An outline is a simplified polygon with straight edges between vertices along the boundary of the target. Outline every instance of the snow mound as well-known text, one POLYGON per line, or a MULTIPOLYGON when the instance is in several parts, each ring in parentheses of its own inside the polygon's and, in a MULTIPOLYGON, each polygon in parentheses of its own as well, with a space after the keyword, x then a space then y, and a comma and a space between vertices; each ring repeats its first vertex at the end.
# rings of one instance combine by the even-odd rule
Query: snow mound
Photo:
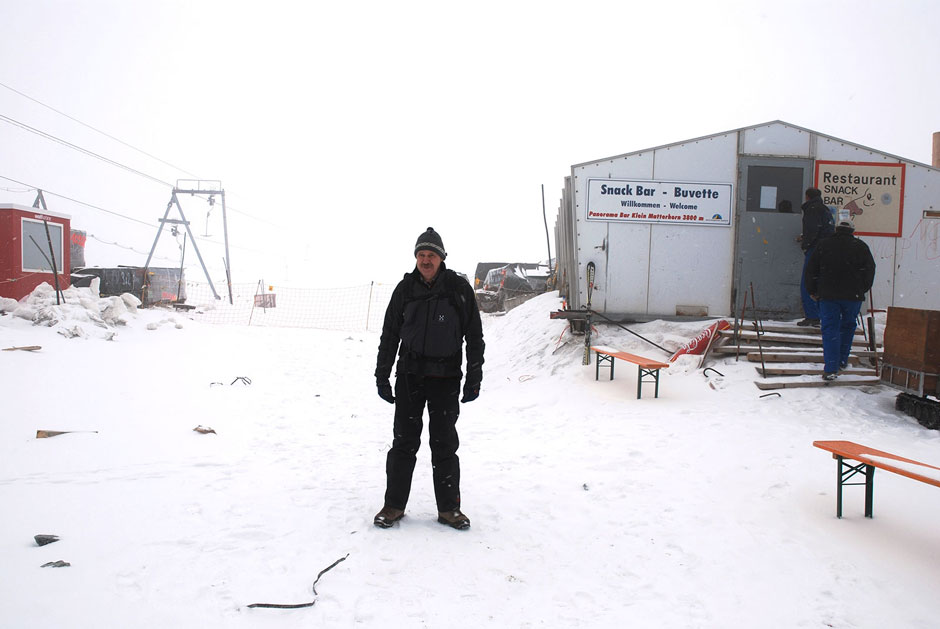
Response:
MULTIPOLYGON (((486 330, 487 361, 498 359, 518 370, 555 373, 564 365, 579 364, 584 351, 584 336, 571 334, 567 319, 550 320, 550 313, 562 308, 562 300, 555 291, 536 297, 505 313, 486 315, 486 330)), ((667 362, 673 353, 715 321, 671 321, 657 320, 644 323, 613 324, 595 316, 590 345, 603 345, 656 360, 667 362)), ((698 371, 702 357, 695 355, 683 355, 670 364, 669 374, 683 374, 698 371)))
POLYGON ((127 325, 136 317, 141 301, 133 295, 126 293, 120 296, 100 297, 99 292, 99 279, 94 279, 90 287, 70 287, 61 292, 61 298, 57 300, 55 289, 47 283, 42 283, 21 301, 4 298, 0 304, 0 309, 17 318, 29 321, 34 325, 52 328, 59 334, 67 338, 100 338, 111 341, 116 333, 114 328, 127 325))

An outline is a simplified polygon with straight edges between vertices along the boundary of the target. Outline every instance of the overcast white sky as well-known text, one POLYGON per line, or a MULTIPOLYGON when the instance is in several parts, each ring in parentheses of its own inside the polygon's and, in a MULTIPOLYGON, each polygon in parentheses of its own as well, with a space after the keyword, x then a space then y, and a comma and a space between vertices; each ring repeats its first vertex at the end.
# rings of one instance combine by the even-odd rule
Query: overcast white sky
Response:
MULTIPOLYGON (((93 0, 0 0, 0 200, 31 205, 36 193, 18 182, 45 189, 49 209, 73 216, 73 227, 92 234, 85 251, 88 265, 143 264, 176 179, 220 179, 226 191, 234 282, 329 286, 396 280, 413 266, 413 241, 430 224, 442 234, 452 268, 471 274, 478 260, 532 261, 547 258, 540 189, 544 185, 552 235, 563 180, 574 164, 778 119, 929 164, 932 132, 940 130, 940 86, 935 75, 940 56, 940 3, 930 0, 867 1, 619 2, 292 2, 93 0), (148 175, 143 177, 42 136, 39 131, 148 175), (153 159, 51 110, 48 106, 157 158, 153 159)), ((199 244, 216 281, 222 278, 222 214, 197 197, 180 199, 195 232, 211 234, 199 244)), ((180 253, 177 240, 163 233, 155 265, 176 266, 180 253)), ((187 249, 187 277, 199 281, 202 273, 187 249)))

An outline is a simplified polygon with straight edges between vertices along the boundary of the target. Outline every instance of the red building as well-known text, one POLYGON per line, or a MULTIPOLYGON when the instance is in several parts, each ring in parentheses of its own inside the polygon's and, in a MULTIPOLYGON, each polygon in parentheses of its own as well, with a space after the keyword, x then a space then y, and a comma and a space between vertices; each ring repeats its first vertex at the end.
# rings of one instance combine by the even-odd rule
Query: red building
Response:
POLYGON ((70 285, 70 216, 31 207, 8 203, 0 203, 0 296, 20 300, 44 281, 54 287, 53 266, 58 272, 59 288, 63 290, 70 285))

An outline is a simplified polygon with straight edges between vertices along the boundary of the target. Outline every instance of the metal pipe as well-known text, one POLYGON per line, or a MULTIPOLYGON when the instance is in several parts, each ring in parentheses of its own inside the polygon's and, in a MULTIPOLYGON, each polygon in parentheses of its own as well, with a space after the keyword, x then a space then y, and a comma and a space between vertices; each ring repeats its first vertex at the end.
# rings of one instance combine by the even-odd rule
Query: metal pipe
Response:
POLYGON ((541 184, 542 207, 543 211, 543 221, 545 226, 546 238, 548 254, 548 263, 550 268, 553 268, 551 254, 551 249, 549 231, 547 223, 547 218, 545 204, 544 188, 544 184, 541 184))
POLYGON ((184 271, 185 251, 186 247, 187 235, 188 234, 184 233, 184 241, 182 246, 182 250, 180 268, 180 273, 178 281, 177 297, 175 301, 180 302, 181 287, 182 279, 184 271))
POLYGON ((51 258, 51 262, 57 301, 57 305, 60 305, 60 290, 57 266, 54 249, 52 243, 48 223, 45 219, 43 221, 51 258))
POLYGON ((940 168, 940 132, 935 132, 932 137, 933 141, 932 160, 932 164, 934 168, 940 168))
POLYGON ((227 224, 227 217, 225 201, 225 193, 223 189, 220 193, 222 202, 223 224, 225 252, 225 265, 227 282, 228 286, 229 300, 230 304, 233 304, 232 286, 231 277, 229 243, 227 224))
POLYGON ((629 329, 619 323, 596 311, 590 309, 586 312, 599 316, 609 322, 614 324, 644 341, 654 346, 671 356, 674 352, 670 352, 670 351, 652 341, 629 329))

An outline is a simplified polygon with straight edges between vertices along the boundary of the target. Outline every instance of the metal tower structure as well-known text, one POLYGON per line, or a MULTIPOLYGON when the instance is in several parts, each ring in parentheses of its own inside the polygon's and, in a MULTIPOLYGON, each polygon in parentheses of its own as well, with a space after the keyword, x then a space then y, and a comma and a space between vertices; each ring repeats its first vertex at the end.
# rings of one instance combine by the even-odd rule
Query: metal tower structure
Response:
POLYGON ((229 304, 233 303, 231 280, 227 218, 225 202, 225 193, 220 181, 212 180, 179 180, 173 190, 165 212, 163 218, 159 219, 160 224, 152 247, 144 268, 144 274, 146 283, 147 272, 162 231, 166 224, 179 225, 184 225, 215 299, 221 299, 216 290, 203 259, 196 240, 190 227, 190 223, 186 218, 178 198, 178 194, 185 194, 207 196, 211 208, 215 203, 215 197, 220 196, 223 218, 225 256, 224 261, 229 300, 229 304), (172 219, 168 218, 173 205, 178 209, 180 219, 172 219))

